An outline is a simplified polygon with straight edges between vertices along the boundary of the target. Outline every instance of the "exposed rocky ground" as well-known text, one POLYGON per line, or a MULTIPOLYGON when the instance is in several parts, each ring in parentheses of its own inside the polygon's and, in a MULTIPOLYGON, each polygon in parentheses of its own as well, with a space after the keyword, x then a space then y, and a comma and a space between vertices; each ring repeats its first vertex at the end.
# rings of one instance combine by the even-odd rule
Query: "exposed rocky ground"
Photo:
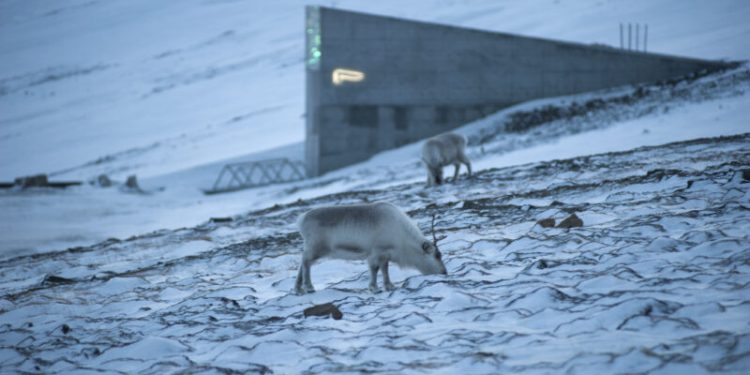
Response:
POLYGON ((113 239, 96 245, 0 261, 0 372, 118 372, 255 373, 354 372, 416 373, 747 373, 750 365, 750 157, 750 134, 698 140, 629 151, 487 170, 438 188, 425 189, 422 183, 335 194, 249 213, 228 222, 210 222, 194 228, 156 232, 123 240, 113 239), (397 291, 370 294, 366 267, 362 262, 324 261, 311 269, 317 293, 298 297, 291 292, 301 251, 301 239, 293 225, 298 215, 315 206, 378 200, 390 201, 407 211, 427 233, 432 215, 437 214, 436 232, 449 236, 441 244, 449 276, 422 276, 412 270, 391 271, 397 291), (342 319, 303 315, 304 309, 330 301, 340 309, 342 319), (582 227, 561 228, 536 224, 551 217, 557 225, 574 213, 582 222, 582 227))

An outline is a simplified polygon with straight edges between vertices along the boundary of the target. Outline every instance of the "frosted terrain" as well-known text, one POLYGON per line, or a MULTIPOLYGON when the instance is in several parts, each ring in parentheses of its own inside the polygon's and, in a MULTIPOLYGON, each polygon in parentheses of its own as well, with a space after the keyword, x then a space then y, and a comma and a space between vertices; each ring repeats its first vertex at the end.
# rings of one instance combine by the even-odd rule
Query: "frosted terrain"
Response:
POLYGON ((226 225, 208 223, 194 228, 166 231, 59 252, 1 261, 0 286, 6 293, 0 303, 0 366, 7 370, 53 373, 92 370, 159 373, 190 369, 190 373, 245 372, 270 373, 334 372, 441 373, 746 373, 750 365, 750 252, 750 169, 750 134, 746 134, 483 171, 473 178, 426 191, 421 182, 392 186, 387 189, 339 193, 249 213, 226 225), (398 290, 372 295, 367 289, 369 275, 363 262, 324 261, 311 269, 316 294, 300 296, 291 294, 302 242, 293 224, 297 216, 312 207, 376 200, 396 202, 426 230, 433 212, 437 214, 436 232, 448 236, 441 246, 449 275, 425 277, 407 269, 391 273, 398 290), (343 313, 343 320, 302 316, 303 309, 322 302, 335 302, 343 313), (575 212, 585 223, 580 229, 541 228, 536 220, 553 217, 557 222, 575 212))
MULTIPOLYGON (((649 51, 709 59, 750 60, 750 3, 746 1, 678 1, 550 0, 528 1, 481 0, 337 1, 320 3, 294 0, 262 1, 187 0, 178 2, 156 2, 149 0, 67 1, 1 0, 0 5, 0 143, 0 180, 7 181, 24 174, 47 173, 56 179, 92 180, 102 172, 121 182, 134 173, 148 190, 164 189, 161 193, 145 196, 87 187, 49 194, 0 195, 0 257, 42 252, 159 230, 198 225, 211 217, 236 215, 277 203, 352 188, 352 183, 323 184, 332 178, 317 180, 322 189, 302 191, 291 197, 269 188, 217 197, 205 197, 198 189, 210 187, 225 162, 281 156, 301 159, 304 133, 304 86, 303 41, 304 5, 315 4, 433 22, 577 42, 619 46, 619 22, 649 23, 649 51)), ((683 103, 687 111, 654 112, 625 123, 609 122, 604 125, 620 125, 609 132, 594 133, 588 138, 545 138, 556 144, 503 157, 500 152, 479 166, 490 167, 653 145, 704 136, 734 134, 747 131, 748 96, 744 94, 727 102, 683 103)))
MULTIPOLYGON (((0 373, 332 373, 747 374, 750 370, 750 71, 748 64, 714 74, 533 101, 509 108, 456 130, 467 136, 476 176, 426 190, 418 143, 382 153, 367 161, 305 181, 212 196, 203 196, 224 163, 278 157, 301 159, 304 122, 303 7, 312 1, 187 0, 178 2, 69 0, 63 1, 0 0, 0 181, 35 173, 49 173, 53 179, 89 181, 105 172, 119 185, 105 189, 87 184, 63 190, 0 190, 0 373), (323 261, 311 269, 317 293, 301 296, 291 293, 303 246, 294 224, 300 214, 317 206, 378 201, 398 204, 427 233, 434 214, 448 276, 421 276, 414 270, 390 268, 396 291, 373 294, 368 291, 369 274, 363 262, 323 261), (303 317, 303 309, 329 301, 339 306, 344 318, 303 317), (536 222, 552 218, 557 223, 574 213, 584 221, 580 228, 544 228, 536 222), (119 184, 136 173, 145 192, 123 189, 119 184), (209 222, 210 217, 231 217, 229 222, 209 222)), ((385 0, 364 2, 338 1, 321 5, 442 23, 587 43, 619 45, 619 22, 649 23, 649 51, 713 59, 750 60, 750 2, 559 0, 522 1, 385 0)))

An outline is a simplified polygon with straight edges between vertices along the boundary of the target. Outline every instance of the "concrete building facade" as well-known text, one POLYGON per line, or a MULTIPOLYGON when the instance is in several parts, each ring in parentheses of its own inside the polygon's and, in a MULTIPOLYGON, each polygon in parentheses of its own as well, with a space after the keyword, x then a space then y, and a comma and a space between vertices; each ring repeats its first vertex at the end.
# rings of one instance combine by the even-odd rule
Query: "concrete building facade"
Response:
POLYGON ((696 71, 722 69, 727 63, 623 50, 605 46, 579 44, 419 22, 319 7, 308 7, 306 17, 306 160, 308 176, 316 176, 366 159, 375 153, 444 132, 490 114, 510 105, 538 98, 565 95, 630 84, 650 82, 682 76, 696 71))

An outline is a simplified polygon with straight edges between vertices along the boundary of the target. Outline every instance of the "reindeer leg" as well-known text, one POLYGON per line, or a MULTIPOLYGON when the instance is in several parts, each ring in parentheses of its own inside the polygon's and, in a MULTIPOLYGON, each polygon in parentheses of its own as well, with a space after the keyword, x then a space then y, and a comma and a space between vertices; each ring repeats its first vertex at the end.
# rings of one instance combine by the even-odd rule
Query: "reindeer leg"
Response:
POLYGON ((378 263, 374 260, 369 260, 368 262, 370 273, 370 280, 369 289, 372 293, 376 293, 380 292, 380 290, 377 285, 377 275, 379 268, 379 267, 378 263))
POLYGON ((380 264, 381 274, 382 272, 384 286, 386 290, 387 291, 391 291, 395 289, 395 287, 391 282, 390 280, 388 267, 389 265, 389 261, 388 259, 384 259, 380 264))
POLYGON ((459 175, 460 167, 460 163, 455 163, 457 164, 454 164, 455 169, 453 179, 454 182, 458 180, 457 179, 459 175))
POLYGON ((311 293, 315 292, 315 290, 312 284, 310 276, 310 272, 311 266, 313 262, 311 259, 304 259, 303 262, 302 266, 304 271, 303 273, 304 283, 304 289, 306 293, 311 293))
POLYGON ((460 157, 459 156, 461 162, 466 165, 468 172, 468 177, 471 177, 472 174, 471 163, 469 159, 465 154, 461 154, 460 157))
POLYGON ((303 287, 304 271, 304 263, 303 261, 300 265, 297 277, 295 283, 295 293, 299 295, 305 294, 302 285, 303 287))

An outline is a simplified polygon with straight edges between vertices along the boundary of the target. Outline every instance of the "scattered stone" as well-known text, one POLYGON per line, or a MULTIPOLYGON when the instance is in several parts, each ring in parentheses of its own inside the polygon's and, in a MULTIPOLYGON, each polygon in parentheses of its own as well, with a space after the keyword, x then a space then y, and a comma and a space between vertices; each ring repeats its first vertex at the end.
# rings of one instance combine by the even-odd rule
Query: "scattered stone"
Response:
POLYGON ((471 200, 464 200, 462 203, 460 208, 463 209, 469 210, 474 209, 480 209, 480 204, 477 203, 477 201, 471 200))
POLYGON ((75 282, 75 280, 67 278, 54 275, 47 275, 42 282, 42 285, 64 284, 70 284, 75 282))
POLYGON ((547 218, 537 221, 537 224, 544 228, 548 228, 555 227, 555 219, 553 218, 547 218))
POLYGON ((99 348, 95 347, 93 348, 86 348, 82 350, 82 353, 86 358, 90 358, 95 357, 101 355, 101 351, 99 348))
POLYGON ((742 176, 743 180, 748 181, 750 181, 750 169, 743 169, 742 172, 742 176))
POLYGON ((548 268, 548 264, 547 263, 544 259, 540 259, 537 264, 537 268, 540 269, 544 269, 548 268))
POLYGON ((15 185, 23 188, 36 187, 44 187, 48 185, 48 178, 46 174, 41 174, 37 175, 21 177, 15 179, 15 185))
POLYGON ((219 321, 218 320, 217 318, 213 316, 209 316, 209 318, 208 319, 213 322, 219 321))
POLYGON ((650 316, 653 310, 653 307, 651 305, 647 305, 644 309, 642 313, 645 316, 650 316))
POLYGON ((313 316, 331 316, 335 320, 340 320, 343 316, 342 312, 332 303, 326 303, 324 304, 316 305, 312 307, 305 309, 303 313, 304 317, 313 316))
POLYGON ((224 303, 231 304, 235 307, 239 308, 240 307, 239 303, 235 300, 225 297, 221 297, 221 301, 224 303))
POLYGON ((108 187, 112 186, 112 182, 109 177, 105 174, 102 174, 97 177, 97 182, 98 186, 103 187, 108 187))
POLYGON ((68 334, 71 330, 71 329, 67 324, 63 324, 61 328, 63 333, 64 334, 68 334))
POLYGON ((574 213, 573 213, 562 221, 557 225, 557 228, 569 228, 582 227, 583 225, 583 221, 574 213))
POLYGON ((222 223, 231 222, 233 219, 230 217, 212 217, 211 219, 210 217, 210 222, 215 223, 222 223))
POLYGON ((128 188, 137 190, 141 190, 139 185, 137 179, 136 175, 130 175, 132 176, 128 176, 125 185, 128 188))

